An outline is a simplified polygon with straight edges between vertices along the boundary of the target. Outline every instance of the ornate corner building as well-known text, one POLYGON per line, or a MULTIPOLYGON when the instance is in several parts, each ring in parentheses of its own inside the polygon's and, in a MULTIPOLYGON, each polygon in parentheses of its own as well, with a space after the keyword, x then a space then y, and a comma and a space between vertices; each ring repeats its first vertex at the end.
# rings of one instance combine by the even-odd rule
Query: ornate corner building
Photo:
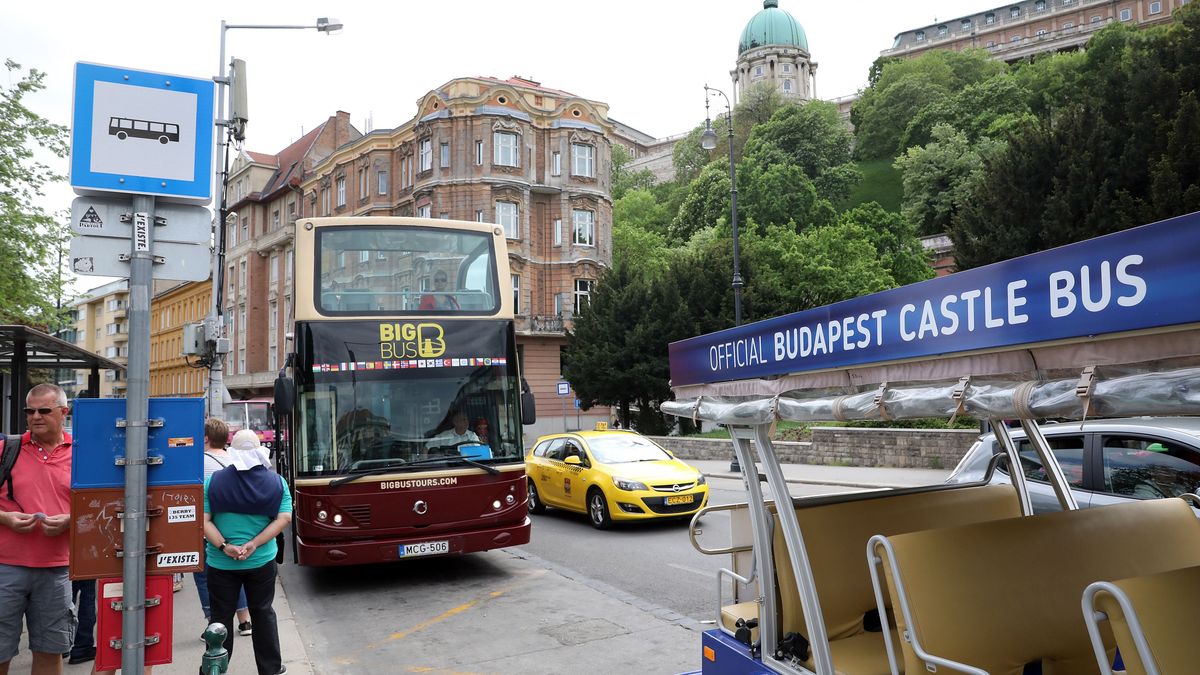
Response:
MULTIPOLYGON (((606 104, 547 87, 527 78, 457 78, 425 94, 417 103, 416 116, 395 128, 358 133, 341 112, 276 156, 242 152, 230 172, 230 217, 227 221, 224 303, 233 350, 228 359, 226 382, 235 399, 268 393, 287 346, 282 338, 290 323, 294 224, 297 218, 315 216, 408 216, 493 222, 507 232, 522 370, 539 402, 540 417, 560 426, 538 423, 529 434, 562 430, 555 414, 562 403, 556 392, 567 329, 612 257, 611 143, 631 143, 636 132, 610 120, 606 104)), ((381 288, 394 280, 373 278, 368 263, 348 260, 337 283, 348 287, 381 288)), ((610 419, 607 408, 572 414, 571 425, 610 419)))
POLYGON ((954 49, 981 48, 989 51, 994 59, 1013 62, 1045 52, 1081 49, 1095 32, 1116 21, 1142 27, 1170 22, 1175 9, 1187 4, 1190 0, 1025 0, 1000 6, 990 10, 935 23, 898 34, 892 47, 881 52, 882 56, 909 57, 918 55, 932 49, 954 49))

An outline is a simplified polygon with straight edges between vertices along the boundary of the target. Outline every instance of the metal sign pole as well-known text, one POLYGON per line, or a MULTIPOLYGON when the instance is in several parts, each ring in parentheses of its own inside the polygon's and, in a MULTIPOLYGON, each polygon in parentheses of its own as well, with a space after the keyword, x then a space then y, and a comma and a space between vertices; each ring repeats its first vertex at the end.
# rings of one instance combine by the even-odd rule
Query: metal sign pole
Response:
POLYGON ((129 325, 128 382, 126 406, 125 489, 124 495, 122 652, 122 671, 126 673, 142 673, 144 668, 145 626, 145 597, 148 411, 151 290, 152 286, 155 197, 133 196, 133 228, 131 240, 129 325))

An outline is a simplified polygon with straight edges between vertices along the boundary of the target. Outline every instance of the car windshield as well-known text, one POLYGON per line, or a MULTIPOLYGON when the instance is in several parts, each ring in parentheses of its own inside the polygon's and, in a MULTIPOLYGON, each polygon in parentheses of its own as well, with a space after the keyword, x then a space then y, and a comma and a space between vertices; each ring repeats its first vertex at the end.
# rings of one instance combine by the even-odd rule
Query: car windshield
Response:
POLYGON ((597 462, 608 464, 648 461, 670 460, 671 456, 664 450, 646 438, 632 434, 620 434, 608 436, 600 436, 588 439, 588 445, 597 462))

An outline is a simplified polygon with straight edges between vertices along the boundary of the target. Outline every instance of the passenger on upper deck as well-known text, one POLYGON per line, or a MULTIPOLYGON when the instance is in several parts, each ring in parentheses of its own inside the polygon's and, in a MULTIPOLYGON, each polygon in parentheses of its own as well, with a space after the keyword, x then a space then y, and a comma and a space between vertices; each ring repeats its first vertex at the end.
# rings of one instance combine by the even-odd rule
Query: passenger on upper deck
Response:
POLYGON ((419 307, 420 310, 448 310, 459 309, 459 303, 452 293, 447 292, 447 273, 439 270, 434 275, 434 293, 422 295, 419 307))

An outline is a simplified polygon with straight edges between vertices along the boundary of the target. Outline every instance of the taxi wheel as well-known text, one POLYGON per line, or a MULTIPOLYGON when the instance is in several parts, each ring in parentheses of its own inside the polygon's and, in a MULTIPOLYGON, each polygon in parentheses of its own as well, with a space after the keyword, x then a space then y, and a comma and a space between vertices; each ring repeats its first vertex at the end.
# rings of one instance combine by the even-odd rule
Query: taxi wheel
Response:
POLYGON ((611 527, 613 521, 610 515, 606 499, 602 491, 594 487, 588 494, 587 502, 589 519, 592 525, 597 529, 603 530, 611 527))
POLYGON ((533 480, 527 481, 528 487, 528 505, 530 514, 540 514, 545 512, 546 507, 540 498, 540 495, 533 480))

